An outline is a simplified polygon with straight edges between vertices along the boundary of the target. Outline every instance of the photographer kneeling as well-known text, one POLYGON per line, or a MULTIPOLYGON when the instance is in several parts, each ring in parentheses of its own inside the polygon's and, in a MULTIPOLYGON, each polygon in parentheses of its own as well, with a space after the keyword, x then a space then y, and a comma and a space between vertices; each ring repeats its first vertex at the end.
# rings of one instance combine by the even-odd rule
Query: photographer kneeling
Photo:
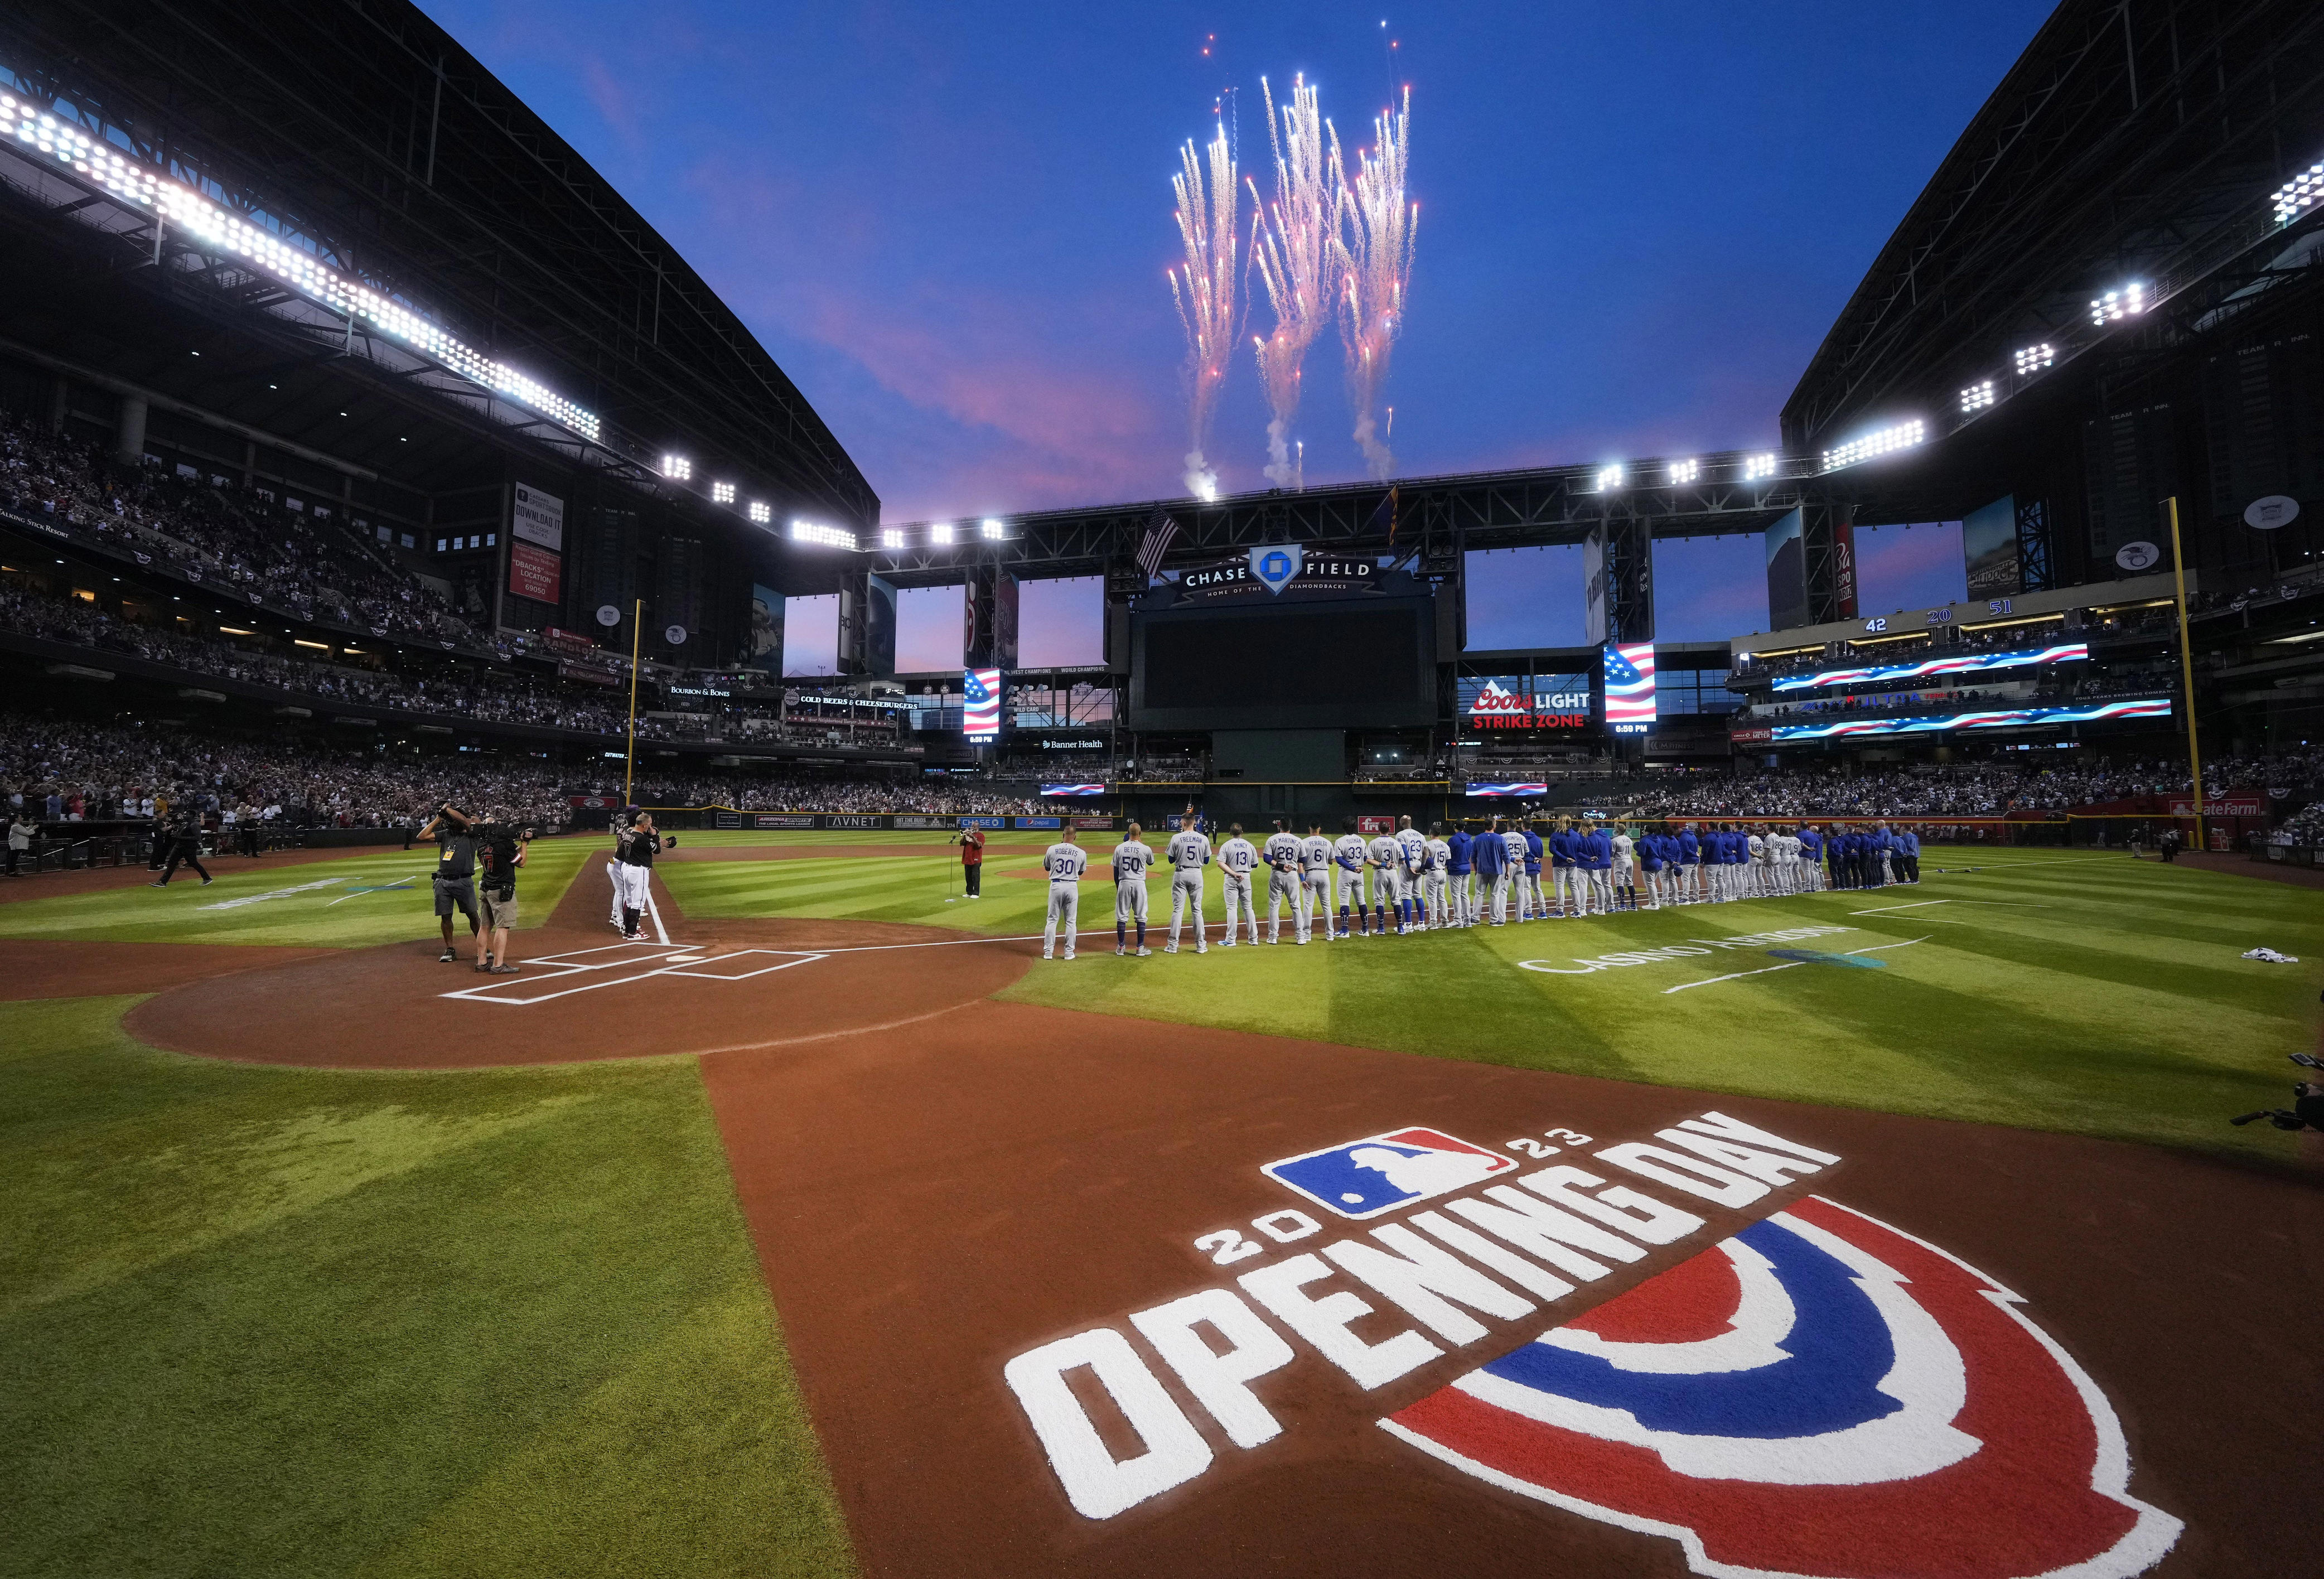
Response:
POLYGON ((484 925, 478 936, 479 949, 475 970, 493 974, 518 974, 518 967, 508 960, 509 932, 517 921, 516 869, 524 865, 530 832, 515 826, 507 808, 495 808, 491 822, 476 831, 483 872, 479 892, 484 925))
POLYGON ((439 919, 444 946, 438 962, 449 963, 458 958, 453 941, 452 916, 456 908, 467 918, 473 937, 482 931, 474 881, 476 855, 474 819, 445 802, 419 831, 417 838, 434 837, 439 847, 438 863, 432 880, 436 917, 439 919))

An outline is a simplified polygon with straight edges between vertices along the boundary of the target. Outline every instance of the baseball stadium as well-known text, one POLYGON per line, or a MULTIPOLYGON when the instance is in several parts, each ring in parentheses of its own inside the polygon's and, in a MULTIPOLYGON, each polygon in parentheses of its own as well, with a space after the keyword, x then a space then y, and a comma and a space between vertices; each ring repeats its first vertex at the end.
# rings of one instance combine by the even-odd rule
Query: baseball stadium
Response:
POLYGON ((1902 210, 1863 213, 1872 260, 1767 406, 1763 446, 1403 475, 1388 349, 1431 288, 1426 88, 1341 148, 1305 79, 1185 152, 1176 198, 1193 453, 1147 497, 884 510, 847 383, 821 357, 773 359, 741 272, 706 273, 446 23, 411 0, 213 6, 29 0, 0 23, 0 786, 10 797, 0 914, 0 1575, 213 1576, 1685 1575, 1927 1579, 2313 1574, 2323 1225, 2324 639, 2324 7, 2072 0, 2028 21, 1902 210), (1222 482, 1206 380, 1255 344, 1273 445, 1262 485, 1222 482), (1362 471, 1342 478, 1291 443, 1304 353, 1311 425, 1341 339, 1362 471), (1943 549, 1920 607, 1876 607, 1875 556, 1908 529, 1943 549), (1680 618, 1684 568, 1709 554, 1748 616, 1680 618), (1563 602, 1503 596, 1524 566, 1553 567, 1563 602))

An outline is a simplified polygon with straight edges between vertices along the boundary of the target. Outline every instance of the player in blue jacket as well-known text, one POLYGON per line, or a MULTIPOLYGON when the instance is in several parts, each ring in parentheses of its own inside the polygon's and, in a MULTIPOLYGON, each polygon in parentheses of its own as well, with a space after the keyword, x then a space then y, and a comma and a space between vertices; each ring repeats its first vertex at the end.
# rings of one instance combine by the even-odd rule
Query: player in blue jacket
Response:
MULTIPOLYGON (((1494 825, 1473 841, 1471 852, 1478 881, 1487 890, 1505 895, 1507 881, 1507 852, 1495 818, 1494 825)), ((1491 917, 1491 926, 1504 925, 1500 914, 1491 917)))
POLYGON ((1917 833, 1908 828, 1899 834, 1903 875, 1902 882, 1917 886, 1920 880, 1919 873, 1920 840, 1917 833))
POLYGON ((1610 914, 1613 908, 1611 880, 1613 845, 1610 831, 1602 825, 1591 829, 1585 838, 1584 859, 1588 874, 1589 892, 1595 904, 1598 915, 1610 914))
POLYGON ((1448 836, 1450 884, 1448 900, 1451 926, 1466 927, 1473 923, 1475 910, 1475 882, 1472 873, 1472 839, 1471 835, 1456 827, 1448 836))
POLYGON ((1646 827, 1635 839, 1635 851, 1638 867, 1644 875, 1645 900, 1640 908, 1653 910, 1662 909, 1665 895, 1663 890, 1665 863, 1663 854, 1663 836, 1655 828, 1646 827))
POLYGON ((1797 830, 1804 891, 1815 891, 1821 887, 1821 868, 1823 840, 1812 825, 1803 822, 1797 830))
POLYGON ((1526 853, 1523 866, 1523 881, 1519 885, 1518 920, 1545 918, 1548 913, 1541 876, 1545 852, 1544 842, 1536 826, 1529 823, 1522 829, 1526 853))
POLYGON ((1677 869, 1675 876, 1680 903, 1699 903, 1702 898, 1702 845, 1694 825, 1691 823, 1682 826, 1675 836, 1677 869))

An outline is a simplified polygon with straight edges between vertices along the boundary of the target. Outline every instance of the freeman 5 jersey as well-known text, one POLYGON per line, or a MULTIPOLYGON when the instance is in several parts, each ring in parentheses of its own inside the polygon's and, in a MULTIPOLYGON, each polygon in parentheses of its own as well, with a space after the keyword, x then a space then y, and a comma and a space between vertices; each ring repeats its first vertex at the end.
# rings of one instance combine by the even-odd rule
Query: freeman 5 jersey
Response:
POLYGON ((1198 832, 1182 831, 1172 836, 1166 849, 1166 858, 1169 865, 1182 877, 1190 874, 1198 877, 1203 867, 1210 863, 1213 848, 1207 836, 1198 832))
POLYGON ((1141 882, 1154 858, 1152 850, 1139 841, 1126 841, 1115 847, 1111 854, 1112 877, 1117 883, 1141 882))
POLYGON ((1043 866, 1052 882, 1079 882, 1087 865, 1087 853, 1076 845, 1061 842, 1048 847, 1045 853, 1043 866))

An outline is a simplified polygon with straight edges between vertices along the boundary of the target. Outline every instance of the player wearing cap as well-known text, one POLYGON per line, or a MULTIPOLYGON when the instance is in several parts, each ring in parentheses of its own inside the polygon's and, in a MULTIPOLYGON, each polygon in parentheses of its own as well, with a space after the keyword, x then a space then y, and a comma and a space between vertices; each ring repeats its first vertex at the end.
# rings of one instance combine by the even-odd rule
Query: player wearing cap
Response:
POLYGON ((1278 944, 1283 907, 1287 901, 1294 919, 1296 941, 1305 943, 1306 928, 1304 901, 1305 886, 1298 871, 1302 841, 1288 831, 1283 819, 1276 819, 1273 830, 1261 848, 1261 857, 1268 871, 1268 944, 1278 944))
POLYGON ((1128 825, 1124 840, 1111 851, 1111 870, 1116 887, 1117 956, 1130 955, 1129 926, 1134 921, 1136 928, 1135 956, 1148 956, 1150 952, 1144 942, 1149 905, 1144 876, 1153 862, 1153 851, 1139 839, 1143 829, 1133 821, 1128 825))
POLYGON ((1447 926, 1448 872, 1452 851, 1444 835, 1444 825, 1441 822, 1432 822, 1423 846, 1423 861, 1419 897, 1423 928, 1442 929, 1447 926))
POLYGON ((1172 871, 1172 917, 1170 940, 1163 952, 1176 954, 1182 922, 1190 905, 1194 923, 1194 950, 1198 955, 1207 951, 1203 891, 1203 869, 1211 862, 1213 853, 1209 838, 1195 829, 1196 815, 1191 810, 1182 816, 1180 831, 1173 835, 1166 846, 1165 858, 1172 871))
POLYGON ((1253 893, 1252 874, 1260 863, 1259 851, 1245 838, 1240 823, 1231 824, 1229 837, 1218 849, 1217 860, 1222 871, 1226 927, 1223 946, 1237 946, 1238 917, 1247 919, 1250 940, 1254 946, 1259 943, 1258 919, 1253 893))
POLYGON ((1043 959, 1050 959, 1062 930, 1064 961, 1074 959, 1077 934, 1079 883, 1087 865, 1086 853, 1078 846, 1074 830, 1068 826, 1061 833, 1060 839, 1046 850, 1042 866, 1048 878, 1048 901, 1045 925, 1043 959))
POLYGON ((1446 842, 1449 853, 1447 908, 1450 913, 1450 925, 1458 928, 1466 928, 1473 923, 1476 884, 1472 868, 1472 839, 1469 834, 1456 826, 1447 836, 1446 842))
POLYGON ((1414 827, 1409 815, 1401 817, 1396 837, 1402 853, 1397 884, 1402 928, 1409 932, 1425 929, 1420 881, 1425 868, 1426 836, 1414 827))
POLYGON ((1334 896, 1338 913, 1338 936, 1342 938, 1361 934, 1363 922, 1364 875, 1367 850, 1366 842, 1355 830, 1354 817, 1342 818, 1343 832, 1333 844, 1334 896), (1350 897, 1353 896, 1357 932, 1350 932, 1350 897))
POLYGON ((1391 928, 1391 919, 1400 906, 1404 859, 1402 847, 1392 834, 1385 833, 1373 836, 1368 843, 1366 852, 1370 869, 1370 882, 1373 920, 1380 935, 1387 935, 1391 928))
POLYGON ((1301 940, 1305 942, 1314 930, 1314 922, 1320 918, 1322 940, 1330 941, 1333 937, 1331 904, 1331 873, 1333 868, 1333 842, 1323 834, 1321 822, 1311 822, 1309 835, 1300 842, 1300 866, 1303 898, 1299 921, 1301 940))

